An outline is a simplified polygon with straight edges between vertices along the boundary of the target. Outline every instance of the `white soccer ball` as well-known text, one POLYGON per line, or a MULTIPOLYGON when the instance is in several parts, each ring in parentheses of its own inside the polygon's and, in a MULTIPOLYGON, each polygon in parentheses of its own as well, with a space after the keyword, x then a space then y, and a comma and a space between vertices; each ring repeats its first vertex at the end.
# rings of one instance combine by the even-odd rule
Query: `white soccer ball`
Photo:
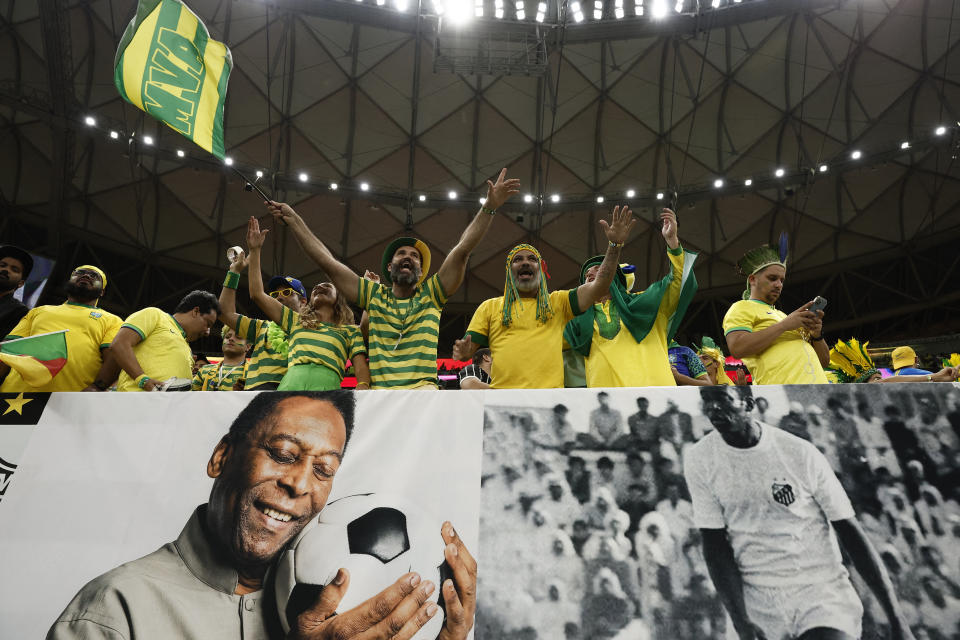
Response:
MULTIPOLYGON (((352 609, 391 585, 407 572, 416 571, 423 581, 431 580, 436 586, 429 599, 439 603, 442 581, 449 574, 444 555, 445 545, 440 534, 441 522, 407 499, 389 493, 372 493, 345 497, 327 504, 317 519, 307 525, 283 553, 276 566, 275 589, 278 613, 284 630, 287 634, 299 614, 314 604, 322 589, 335 578, 339 568, 346 568, 350 574, 349 587, 337 610, 338 614, 352 609)), ((442 628, 444 616, 442 607, 415 636, 414 640, 434 640, 442 628)))

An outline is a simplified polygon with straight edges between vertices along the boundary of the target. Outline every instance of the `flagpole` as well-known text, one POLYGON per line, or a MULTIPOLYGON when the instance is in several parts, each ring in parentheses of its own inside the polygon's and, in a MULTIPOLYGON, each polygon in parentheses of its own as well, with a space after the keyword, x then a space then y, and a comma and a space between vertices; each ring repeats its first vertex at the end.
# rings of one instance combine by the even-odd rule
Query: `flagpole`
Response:
POLYGON ((0 342, 0 345, 8 345, 20 341, 33 339, 45 336, 68 332, 68 329, 61 330, 34 335, 33 335, 0 342))
POLYGON ((257 186, 255 181, 249 180, 240 170, 235 167, 231 166, 231 169, 240 177, 245 181, 245 185, 256 191, 265 201, 272 201, 272 198, 268 196, 257 186))

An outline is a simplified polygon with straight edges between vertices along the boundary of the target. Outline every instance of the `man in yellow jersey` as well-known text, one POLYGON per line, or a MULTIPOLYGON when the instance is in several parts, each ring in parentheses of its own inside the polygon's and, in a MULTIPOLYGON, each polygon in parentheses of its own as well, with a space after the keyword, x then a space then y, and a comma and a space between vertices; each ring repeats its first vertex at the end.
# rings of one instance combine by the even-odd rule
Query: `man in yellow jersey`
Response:
MULTIPOLYGON (((247 268, 248 258, 242 250, 231 263, 219 297, 220 310, 219 319, 224 325, 233 329, 251 345, 251 354, 248 362, 244 390, 276 390, 287 370, 289 349, 285 334, 279 326, 271 321, 244 316, 236 312, 236 291, 239 285, 241 272, 247 268)), ((299 313, 301 306, 307 302, 307 293, 301 281, 290 276, 275 276, 267 282, 266 292, 292 311, 299 313)))
MULTIPOLYGON (((74 269, 66 285, 67 301, 60 305, 43 305, 30 310, 12 330, 7 339, 34 336, 66 329, 67 363, 51 381, 40 387, 30 387, 16 371, 11 371, 0 386, 2 392, 90 391, 105 390, 116 380, 116 368, 108 360, 108 349, 123 321, 118 317, 97 307, 108 281, 103 271, 96 266, 84 265, 74 269)), ((7 370, 6 365, 0 365, 0 375, 7 370)))
POLYGON ((562 349, 564 327, 571 319, 589 309, 606 294, 616 273, 621 249, 636 221, 627 206, 613 208, 611 222, 600 220, 608 241, 608 248, 594 280, 569 290, 560 290, 548 293, 542 258, 535 248, 527 244, 516 245, 507 255, 504 296, 483 301, 475 313, 464 338, 456 341, 453 351, 453 359, 466 360, 480 347, 489 347, 493 353, 492 388, 558 388, 564 386, 564 371, 562 349))
POLYGON ((828 384, 823 368, 829 365, 829 348, 823 336, 823 310, 813 311, 808 310, 814 301, 810 301, 788 315, 774 307, 782 292, 786 273, 786 243, 782 236, 779 248, 765 245, 747 252, 737 265, 742 275, 747 276, 747 287, 742 300, 734 303, 723 318, 723 328, 731 355, 742 360, 752 374, 754 384, 828 384))
POLYGON ((304 250, 328 275, 335 286, 349 301, 365 309, 369 318, 368 355, 373 389, 437 388, 437 343, 441 310, 463 281, 468 257, 486 233, 498 208, 511 196, 519 191, 519 179, 507 179, 504 168, 495 182, 488 180, 487 194, 482 206, 434 275, 428 278, 431 258, 429 249, 423 241, 410 237, 400 238, 389 244, 383 256, 382 267, 383 284, 365 279, 337 260, 326 246, 314 235, 300 216, 286 204, 267 202, 268 207, 274 216, 290 226, 304 250))
MULTIPOLYGON (((625 274, 621 268, 600 302, 569 322, 564 333, 567 343, 585 359, 587 387, 675 386, 667 345, 675 333, 697 289, 693 266, 697 254, 683 250, 679 243, 677 218, 673 211, 664 207, 660 216, 662 226, 661 233, 666 242, 671 273, 639 293, 630 293, 632 274, 625 274)), ((595 281, 603 256, 597 256, 586 261, 581 268, 581 284, 595 281)))
POLYGON ((250 346, 244 338, 238 337, 233 329, 224 325, 221 332, 223 359, 218 363, 205 365, 194 375, 191 387, 191 391, 233 391, 238 384, 244 384, 246 378, 247 364, 246 356, 250 346))
POLYGON ((126 319, 110 347, 116 361, 122 369, 117 386, 118 391, 149 391, 160 390, 165 381, 176 378, 192 380, 192 357, 189 343, 209 334, 210 329, 216 322, 219 309, 217 298, 209 292, 197 290, 185 295, 171 315, 156 307, 148 307, 132 314, 126 319))

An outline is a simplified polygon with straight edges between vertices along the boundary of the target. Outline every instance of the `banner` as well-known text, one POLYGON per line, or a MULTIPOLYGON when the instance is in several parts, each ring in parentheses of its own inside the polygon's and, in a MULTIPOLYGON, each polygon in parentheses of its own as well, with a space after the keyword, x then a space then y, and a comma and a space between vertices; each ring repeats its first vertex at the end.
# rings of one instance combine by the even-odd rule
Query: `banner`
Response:
MULTIPOLYGON (((284 396, 279 393, 94 394, 90 393, 25 394, 39 396, 21 407, 24 412, 50 398, 42 412, 32 414, 36 426, 22 425, 15 434, 0 419, 0 454, 5 468, 14 467, 0 509, 0 638, 41 639, 77 592, 89 581, 123 563, 139 558, 178 538, 195 509, 209 500, 213 482, 207 473, 212 452, 239 413, 256 395, 284 396)), ((406 498, 435 520, 434 543, 442 554, 441 522, 450 520, 470 551, 477 549, 482 415, 482 398, 475 395, 379 392, 335 392, 356 398, 355 426, 326 504, 333 505, 346 496, 386 492, 406 498)), ((11 401, 16 397, 8 393, 0 397, 0 414, 11 401)), ((352 573, 350 589, 361 590, 357 571, 352 573)), ((408 571, 399 567, 393 581, 408 571)))

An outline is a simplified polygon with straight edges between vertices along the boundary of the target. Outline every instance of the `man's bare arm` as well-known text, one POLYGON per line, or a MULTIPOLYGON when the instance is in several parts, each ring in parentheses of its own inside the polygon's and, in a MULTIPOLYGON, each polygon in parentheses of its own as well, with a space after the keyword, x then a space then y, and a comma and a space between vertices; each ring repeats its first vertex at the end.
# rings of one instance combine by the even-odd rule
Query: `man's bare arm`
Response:
MULTIPOLYGON (((238 319, 239 315, 236 310, 236 289, 231 287, 223 286, 219 298, 219 302, 220 312, 218 317, 222 323, 236 331, 238 319)), ((231 264, 229 268, 229 272, 239 274, 247 267, 248 259, 245 253, 241 252, 231 264)))
MULTIPOLYGON (((143 340, 138 332, 128 327, 121 327, 111 344, 110 350, 120 367, 134 380, 145 374, 133 350, 134 346, 143 340)), ((144 391, 151 391, 160 386, 162 381, 151 379, 147 380, 143 387, 144 391)))
POLYGON ((346 297, 350 303, 356 303, 359 286, 358 281, 360 277, 348 267, 334 257, 332 253, 326 246, 309 228, 303 220, 288 204, 268 201, 267 206, 274 219, 280 221, 289 226, 305 253, 325 271, 339 292, 346 297))
POLYGON ((710 577, 720 598, 726 609, 740 638, 744 640, 760 639, 765 640, 763 633, 749 621, 744 601, 742 577, 726 529, 700 529, 704 555, 710 577))
POLYGON ((608 240, 607 250, 597 272, 595 280, 581 285, 577 290, 577 297, 580 309, 576 310, 581 313, 589 308, 607 294, 617 270, 621 249, 636 221, 630 209, 625 206, 615 206, 611 216, 611 223, 604 220, 599 221, 608 240))
POLYGON ((787 331, 798 329, 809 325, 815 321, 817 315, 807 310, 814 301, 811 300, 779 322, 771 326, 756 332, 742 331, 732 331, 726 335, 726 341, 732 355, 737 358, 748 356, 759 355, 772 345, 780 335, 787 331))

